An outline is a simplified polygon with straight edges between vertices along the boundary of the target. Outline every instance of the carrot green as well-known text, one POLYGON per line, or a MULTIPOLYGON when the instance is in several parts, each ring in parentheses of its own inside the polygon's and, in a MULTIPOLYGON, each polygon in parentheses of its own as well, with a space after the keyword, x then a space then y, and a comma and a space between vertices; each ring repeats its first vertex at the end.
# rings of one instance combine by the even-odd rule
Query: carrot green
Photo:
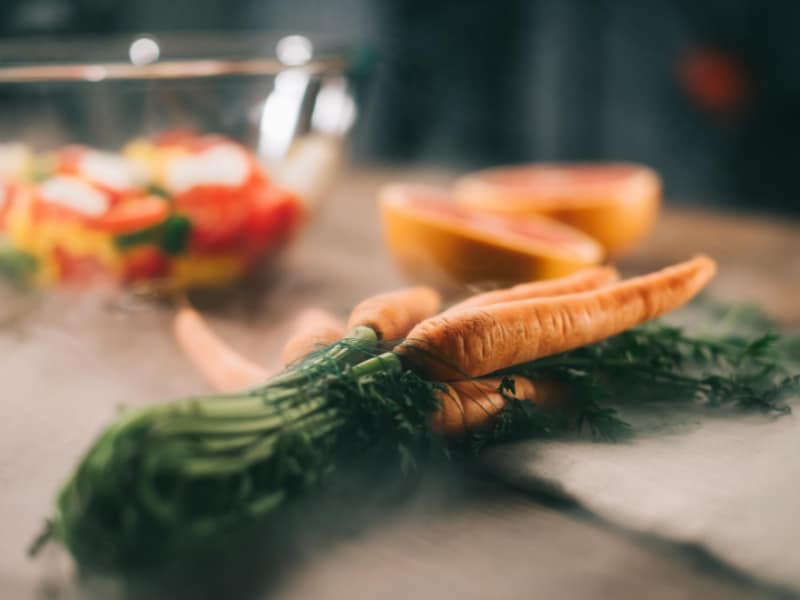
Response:
POLYGON ((195 554, 229 548, 245 532, 279 518, 298 499, 321 493, 341 469, 366 453, 385 458, 387 470, 401 474, 435 454, 470 456, 490 444, 515 439, 587 431, 600 440, 617 439, 634 433, 613 407, 623 397, 649 402, 654 394, 638 394, 643 389, 660 391, 659 396, 675 403, 694 402, 779 415, 790 411, 789 400, 800 392, 800 380, 787 358, 788 341, 759 327, 760 333, 748 337, 737 334, 693 335, 680 328, 658 323, 640 327, 598 343, 499 372, 563 381, 569 402, 557 409, 545 409, 514 399, 510 379, 504 379, 500 390, 509 396, 508 406, 491 427, 459 440, 440 440, 428 428, 428 417, 437 406, 436 393, 442 385, 417 374, 366 328, 312 356, 257 389, 238 394, 186 399, 128 413, 102 433, 60 490, 53 517, 39 543, 51 538, 65 545, 83 568, 109 572, 136 572, 175 563, 195 554))

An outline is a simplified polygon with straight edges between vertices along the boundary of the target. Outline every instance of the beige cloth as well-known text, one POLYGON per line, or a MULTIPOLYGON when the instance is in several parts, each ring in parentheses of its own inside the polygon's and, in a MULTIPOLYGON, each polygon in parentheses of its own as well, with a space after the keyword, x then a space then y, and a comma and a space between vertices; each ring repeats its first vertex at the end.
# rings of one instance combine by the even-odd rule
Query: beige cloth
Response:
POLYGON ((706 411, 673 411, 667 408, 644 415, 629 415, 640 434, 629 443, 605 444, 582 440, 550 442, 527 442, 494 449, 486 461, 502 478, 523 486, 547 489, 574 499, 599 516, 625 528, 702 547, 727 564, 766 581, 800 591, 800 517, 800 415, 794 414, 773 419, 757 415, 715 415, 706 411))

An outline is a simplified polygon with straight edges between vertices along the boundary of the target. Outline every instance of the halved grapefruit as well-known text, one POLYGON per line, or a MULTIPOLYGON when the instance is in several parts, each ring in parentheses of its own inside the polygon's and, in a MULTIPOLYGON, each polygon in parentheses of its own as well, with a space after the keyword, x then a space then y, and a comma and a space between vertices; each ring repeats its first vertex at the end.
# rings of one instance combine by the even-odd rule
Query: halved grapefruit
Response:
POLYGON ((379 200, 386 242, 391 253, 402 269, 414 279, 439 285, 492 283, 505 284, 562 276, 600 262, 604 255, 602 247, 595 241, 578 230, 541 216, 510 217, 488 214, 455 203, 448 192, 436 187, 407 184, 389 184, 379 191, 379 200))
POLYGON ((661 182, 655 171, 644 166, 621 163, 540 164, 489 169, 465 176, 456 182, 454 194, 460 205, 501 215, 514 216, 537 214, 547 216, 576 227, 599 241, 610 256, 617 256, 629 250, 651 229, 659 209, 661 194, 661 182))

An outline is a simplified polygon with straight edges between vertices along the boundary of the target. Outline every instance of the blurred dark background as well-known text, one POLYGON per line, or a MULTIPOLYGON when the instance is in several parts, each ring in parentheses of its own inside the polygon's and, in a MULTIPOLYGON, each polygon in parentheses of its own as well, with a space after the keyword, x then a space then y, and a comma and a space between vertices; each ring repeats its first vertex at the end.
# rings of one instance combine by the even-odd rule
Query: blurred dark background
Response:
POLYGON ((679 201, 720 204, 746 209, 800 213, 793 177, 800 162, 800 121, 794 113, 800 104, 800 3, 795 0, 467 0, 316 0, 1 0, 0 35, 6 37, 50 34, 230 30, 324 33, 370 51, 376 58, 353 144, 356 160, 446 165, 464 168, 533 160, 629 160, 650 164, 663 172, 669 197, 679 201))

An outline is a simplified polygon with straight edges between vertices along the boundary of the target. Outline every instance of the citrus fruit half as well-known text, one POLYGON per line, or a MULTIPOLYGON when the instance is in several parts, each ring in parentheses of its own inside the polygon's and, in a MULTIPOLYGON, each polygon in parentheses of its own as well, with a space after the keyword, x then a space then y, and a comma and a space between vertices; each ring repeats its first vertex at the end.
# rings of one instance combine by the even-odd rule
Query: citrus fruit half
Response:
POLYGON ((454 195, 460 204, 475 209, 503 215, 521 215, 538 214, 550 217, 580 229, 600 242, 610 256, 618 256, 630 249, 651 229, 659 209, 661 194, 661 181, 654 170, 640 165, 621 163, 569 164, 543 163, 483 170, 463 177, 456 182, 454 195))
POLYGON ((604 254, 601 246, 582 232, 556 221, 540 216, 509 217, 489 214, 455 203, 447 191, 435 187, 406 184, 389 184, 379 191, 379 200, 386 242, 391 253, 402 269, 414 279, 440 285, 465 284, 506 284, 562 276, 600 262, 604 254))

